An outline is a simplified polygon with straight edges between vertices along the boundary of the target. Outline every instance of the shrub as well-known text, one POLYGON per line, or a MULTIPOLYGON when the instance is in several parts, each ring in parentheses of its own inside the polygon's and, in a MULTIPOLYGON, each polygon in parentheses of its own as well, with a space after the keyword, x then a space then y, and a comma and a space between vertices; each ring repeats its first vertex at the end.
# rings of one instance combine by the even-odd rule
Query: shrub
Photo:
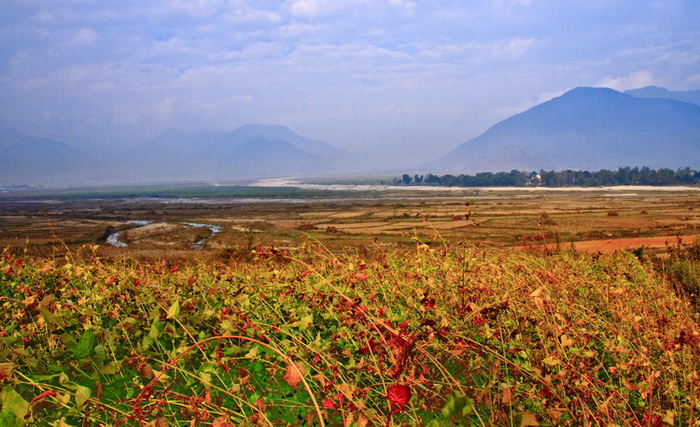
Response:
POLYGON ((141 264, 126 260, 109 265, 98 259, 33 260, 5 251, 0 258, 0 376, 2 425, 166 425, 202 424, 223 425, 512 425, 688 425, 697 418, 700 401, 700 328, 692 313, 661 275, 629 253, 593 256, 565 253, 546 256, 444 245, 434 248, 418 241, 414 250, 395 250, 367 258, 362 251, 334 254, 315 244, 305 244, 293 255, 272 247, 258 249, 250 263, 141 264))

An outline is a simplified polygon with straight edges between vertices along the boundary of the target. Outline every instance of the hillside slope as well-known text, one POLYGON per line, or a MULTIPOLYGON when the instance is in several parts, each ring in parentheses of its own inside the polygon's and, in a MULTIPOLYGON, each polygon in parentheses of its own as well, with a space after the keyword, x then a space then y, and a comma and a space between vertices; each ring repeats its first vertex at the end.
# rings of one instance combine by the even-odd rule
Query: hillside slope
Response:
POLYGON ((584 87, 575 89, 496 124, 481 135, 462 144, 439 160, 428 165, 433 170, 464 172, 553 169, 584 169, 593 170, 626 166, 675 167, 700 166, 700 106, 668 99, 639 98, 609 89, 584 87))

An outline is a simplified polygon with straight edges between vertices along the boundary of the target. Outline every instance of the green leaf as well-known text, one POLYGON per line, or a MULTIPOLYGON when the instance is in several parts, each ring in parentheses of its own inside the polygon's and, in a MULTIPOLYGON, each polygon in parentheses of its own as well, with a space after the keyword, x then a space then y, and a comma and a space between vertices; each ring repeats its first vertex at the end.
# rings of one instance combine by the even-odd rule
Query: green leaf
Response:
POLYGON ((19 421, 24 419, 29 409, 29 403, 20 396, 12 387, 8 385, 0 393, 0 400, 2 403, 3 412, 9 410, 19 421))
POLYGON ((76 346, 73 350, 74 359, 82 359, 89 356, 93 352, 94 348, 97 344, 97 339, 93 330, 90 329, 85 331, 76 346))
POLYGON ((106 364, 102 365, 99 369, 100 373, 104 374, 105 375, 111 375, 115 374, 120 371, 119 370, 119 365, 113 361, 111 361, 106 364))
POLYGON ((9 346, 11 346, 18 342, 20 339, 19 337, 15 336, 9 336, 5 337, 2 337, 1 341, 6 345, 9 346))
POLYGON ((472 412, 474 407, 472 399, 465 396, 463 393, 456 392, 449 396, 445 405, 441 410, 443 417, 448 418, 456 417, 460 419, 466 419, 472 412))
POLYGON ((82 407, 86 401, 90 399, 91 395, 91 392, 89 388, 80 385, 76 385, 75 400, 78 407, 82 407))
POLYGON ((18 419, 14 413, 8 409, 3 409, 0 413, 0 426, 9 427, 20 427, 24 425, 22 421, 18 419))
POLYGON ((313 318, 312 314, 307 316, 303 317, 298 321, 294 322, 290 325, 290 327, 303 329, 308 329, 313 323, 313 318))
POLYGON ((164 327, 163 323, 156 319, 157 320, 154 320, 149 331, 148 336, 150 339, 155 340, 159 337, 161 333, 161 329, 165 328, 164 327))
POLYGON ((66 326, 65 321, 61 318, 55 315, 51 312, 45 309, 41 309, 40 312, 46 324, 52 327, 64 328, 66 326))

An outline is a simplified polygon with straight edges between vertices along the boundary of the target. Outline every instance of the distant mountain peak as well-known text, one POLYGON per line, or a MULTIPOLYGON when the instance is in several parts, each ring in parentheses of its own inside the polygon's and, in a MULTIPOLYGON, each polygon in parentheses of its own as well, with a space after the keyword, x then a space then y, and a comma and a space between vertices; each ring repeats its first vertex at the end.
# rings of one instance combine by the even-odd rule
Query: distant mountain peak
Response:
POLYGON ((650 99, 637 97, 607 88, 578 87, 558 97, 497 123, 481 135, 462 144, 437 161, 425 166, 434 170, 456 172, 467 172, 554 169, 584 169, 593 170, 628 166, 675 167, 696 167, 700 165, 700 106, 669 99, 650 99))
POLYGON ((597 102, 605 99, 612 100, 630 99, 633 97, 610 88, 604 87, 577 87, 571 90, 554 99, 569 101, 572 100, 592 100, 597 102))
POLYGON ((269 139, 301 138, 299 135, 287 127, 279 124, 246 124, 235 129, 228 133, 250 136, 262 136, 269 139))

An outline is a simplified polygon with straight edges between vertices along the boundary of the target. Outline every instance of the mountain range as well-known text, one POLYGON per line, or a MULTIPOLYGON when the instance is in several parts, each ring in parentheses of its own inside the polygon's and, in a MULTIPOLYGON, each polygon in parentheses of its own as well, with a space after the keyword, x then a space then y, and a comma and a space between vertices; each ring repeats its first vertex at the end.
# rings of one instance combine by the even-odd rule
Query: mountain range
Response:
POLYGON ((134 170, 132 179, 141 179, 165 181, 192 179, 219 180, 249 178, 262 178, 288 176, 305 176, 352 170, 352 163, 356 155, 331 144, 302 137, 285 127, 278 125, 251 125, 243 126, 228 132, 209 132, 187 133, 168 131, 137 149, 122 153, 118 163, 132 165, 129 169, 134 170))
POLYGON ((0 185, 20 185, 44 183, 51 183, 59 185, 66 184, 89 178, 89 175, 84 173, 87 165, 95 164, 95 160, 85 153, 65 143, 43 138, 26 135, 13 130, 0 130, 0 185))
MULTIPOLYGON (((447 154, 422 166, 419 170, 434 173, 470 173, 488 171, 563 169, 586 170, 613 169, 626 166, 646 166, 657 168, 700 167, 700 92, 674 92, 651 86, 622 93, 613 89, 581 87, 501 121, 479 136, 463 143, 447 154)), ((130 149, 78 149, 67 143, 28 135, 12 130, 0 129, 0 186, 23 185, 64 185, 211 180, 219 181, 294 176, 314 176, 340 174, 375 174, 387 171, 386 162, 366 153, 353 153, 325 142, 306 138, 281 125, 256 125, 250 124, 227 132, 217 131, 190 133, 167 131, 158 137, 130 149)))
POLYGON ((129 183, 154 183, 211 180, 223 181, 291 176, 313 176, 346 173, 376 173, 382 170, 383 161, 369 154, 351 152, 327 143, 303 137, 281 125, 263 125, 249 124, 228 132, 218 131, 187 133, 171 130, 139 146, 121 150, 87 149, 81 151, 63 142, 28 136, 12 130, 0 130, 0 186, 23 185, 63 185, 129 183))
POLYGON ((607 88, 580 87, 498 123, 479 136, 462 144, 439 159, 424 166, 424 170, 467 173, 487 171, 533 170, 548 169, 598 170, 630 166, 641 166, 674 168, 700 166, 700 105, 679 100, 692 101, 697 94, 693 92, 670 92, 660 88, 651 87, 623 93, 607 88))

